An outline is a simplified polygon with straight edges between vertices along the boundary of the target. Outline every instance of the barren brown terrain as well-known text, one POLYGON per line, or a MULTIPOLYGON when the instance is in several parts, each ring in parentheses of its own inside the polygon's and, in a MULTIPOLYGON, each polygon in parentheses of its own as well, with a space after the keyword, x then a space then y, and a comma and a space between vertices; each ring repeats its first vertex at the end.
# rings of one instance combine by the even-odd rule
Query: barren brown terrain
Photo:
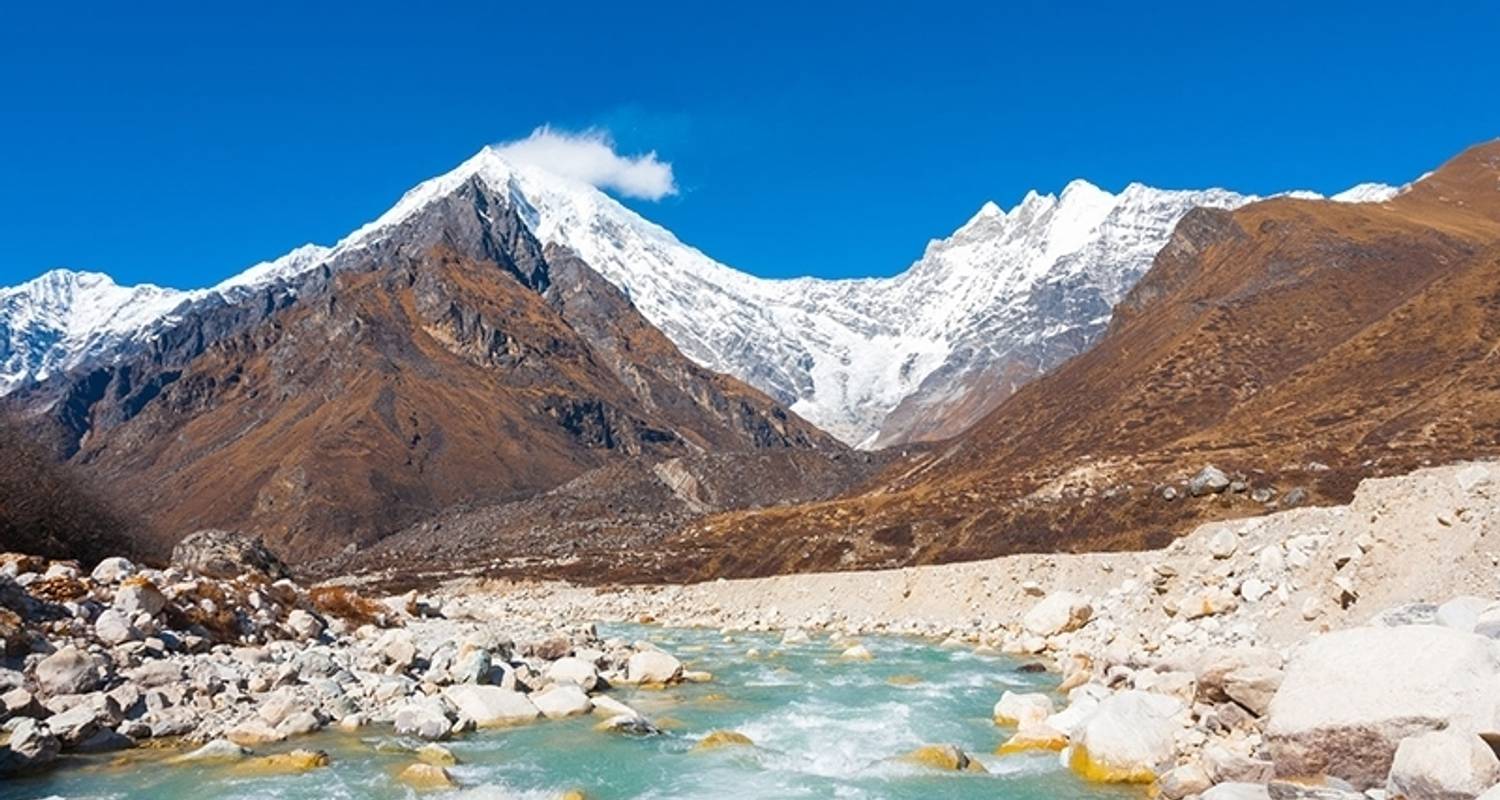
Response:
POLYGON ((1184 219, 1150 271, 1117 310, 1110 332, 1094 349, 1019 391, 970 430, 911 463, 896 464, 866 492, 820 503, 722 514, 688 526, 666 544, 677 568, 664 577, 748 576, 814 569, 850 569, 967 560, 1024 552, 1154 547, 1207 519, 1255 514, 1292 504, 1347 502, 1358 480, 1500 451, 1500 142, 1473 147, 1389 202, 1364 204, 1277 198, 1232 211, 1196 210, 1184 219), (1184 483, 1208 463, 1239 479, 1224 492, 1190 497, 1184 483))
POLYGON ((155 352, 105 371, 66 377, 26 397, 38 428, 51 425, 77 465, 150 523, 150 542, 158 551, 195 529, 224 526, 262 534, 277 551, 296 561, 358 549, 444 509, 525 498, 617 461, 763 449, 846 448, 738 380, 699 368, 640 316, 622 293, 565 250, 542 250, 517 219, 477 185, 427 212, 399 246, 375 250, 296 290, 289 299, 205 342, 155 352))

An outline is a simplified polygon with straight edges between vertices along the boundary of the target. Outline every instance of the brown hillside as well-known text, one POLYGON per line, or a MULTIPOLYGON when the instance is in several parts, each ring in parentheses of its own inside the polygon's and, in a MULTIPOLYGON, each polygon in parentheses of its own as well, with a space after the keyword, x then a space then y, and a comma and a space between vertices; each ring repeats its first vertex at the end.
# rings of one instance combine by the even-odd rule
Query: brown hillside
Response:
POLYGON ((276 550, 293 559, 336 554, 348 546, 362 547, 445 508, 517 499, 550 489, 591 469, 621 460, 760 448, 844 448, 751 387, 693 365, 612 286, 564 250, 541 251, 510 210, 477 183, 432 209, 392 241, 303 286, 267 313, 252 315, 204 344, 196 336, 102 372, 68 378, 30 398, 33 412, 78 435, 73 461, 150 521, 158 548, 202 526, 236 527, 264 535, 276 550))
POLYGON ((1270 489, 1286 500, 1345 501, 1359 478, 1500 450, 1500 142, 1472 148, 1391 201, 1370 205, 1275 198, 1230 212, 1198 210, 1185 217, 1145 278, 1118 308, 1111 330, 1095 348, 1018 392, 968 432, 913 463, 891 470, 873 491, 824 503, 719 516, 686 528, 671 545, 686 556, 678 577, 934 562, 1030 551, 1132 547, 1159 542, 1202 519, 1258 513, 1277 504, 1254 489, 1270 489), (1164 496, 1210 462, 1241 477, 1244 483, 1220 495, 1170 500, 1164 496))

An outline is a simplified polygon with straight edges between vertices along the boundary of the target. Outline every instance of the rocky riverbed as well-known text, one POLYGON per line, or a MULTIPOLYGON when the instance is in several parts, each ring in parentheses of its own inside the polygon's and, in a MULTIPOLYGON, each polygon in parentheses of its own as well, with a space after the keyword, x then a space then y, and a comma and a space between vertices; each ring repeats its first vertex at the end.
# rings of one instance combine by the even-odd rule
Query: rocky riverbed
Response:
MULTIPOLYGON (((608 592, 554 585, 478 584, 450 587, 450 591, 491 596, 497 613, 583 619, 635 619, 738 630, 780 630, 791 642, 819 629, 852 638, 873 633, 916 634, 961 647, 1038 657, 1063 676, 1059 694, 996 697, 995 720, 1011 736, 1001 749, 1011 753, 1056 749, 1064 763, 1092 780, 1148 783, 1163 797, 1247 798, 1476 797, 1500 782, 1500 764, 1491 745, 1500 741, 1500 579, 1500 465, 1488 462, 1427 469, 1402 477, 1365 481, 1349 506, 1295 509, 1253 519, 1206 525, 1160 552, 1016 556, 989 561, 878 572, 826 573, 670 587, 637 587, 608 592)), ((1220 487, 1184 493, 1183 502, 1210 502, 1220 487)))
MULTIPOLYGON (((427 789, 453 786, 447 742, 472 730, 592 714, 608 733, 653 736, 657 723, 611 694, 611 688, 713 680, 644 640, 600 637, 595 622, 620 621, 715 629, 727 647, 745 632, 774 643, 745 647, 746 662, 815 640, 841 664, 882 658, 867 642, 883 634, 917 634, 954 651, 1005 654, 1053 669, 1060 684, 994 690, 995 761, 1051 756, 1088 782, 1147 785, 1164 798, 1500 797, 1500 762, 1490 744, 1500 740, 1500 585, 1500 465, 1479 463, 1424 470, 1409 476, 1366 482, 1348 507, 1296 509, 1261 518, 1207 525, 1164 550, 1142 553, 1028 556, 873 573, 834 573, 668 587, 603 588, 465 581, 418 594, 372 599, 344 586, 300 587, 268 552, 230 534, 208 533, 188 541, 168 568, 155 571, 112 558, 92 569, 20 556, 0 556, 0 633, 7 655, 0 673, 0 772, 44 771, 62 755, 171 743, 185 762, 244 761, 260 771, 299 772, 327 765, 327 753, 286 744, 322 730, 387 729, 414 743, 398 780, 427 789)), ((910 754, 918 762, 962 771, 980 754, 934 742, 910 754)), ((1183 502, 1211 502, 1213 487, 1183 502)))

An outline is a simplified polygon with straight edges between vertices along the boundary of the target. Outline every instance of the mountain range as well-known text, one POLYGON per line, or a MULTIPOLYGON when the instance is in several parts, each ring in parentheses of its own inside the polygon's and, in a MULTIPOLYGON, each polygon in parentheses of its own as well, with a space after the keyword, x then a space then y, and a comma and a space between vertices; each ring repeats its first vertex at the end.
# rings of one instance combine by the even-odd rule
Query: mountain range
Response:
POLYGON ((1094 347, 1022 388, 960 436, 895 465, 857 491, 825 501, 721 514, 689 525, 658 548, 677 555, 673 579, 762 574, 792 570, 869 568, 981 558, 1011 553, 1159 547, 1198 522, 1308 503, 1345 503, 1363 479, 1500 452, 1500 140, 1471 148, 1401 191, 1378 202, 1342 203, 1288 196, 1226 209, 1202 208, 1186 213, 1144 276, 1115 308, 1109 327, 1094 347))
MULTIPOLYGON (((1179 219, 1194 207, 1235 208, 1257 198, 1223 190, 1173 191, 1132 184, 1116 195, 1079 180, 1057 195, 1030 193, 1008 212, 989 202, 948 238, 929 243, 922 257, 895 278, 843 280, 759 278, 718 263, 592 186, 507 160, 499 150, 486 148, 450 172, 416 186, 384 214, 332 247, 306 245, 205 290, 182 291, 152 286, 120 287, 103 274, 55 270, 22 285, 0 290, 0 394, 70 370, 106 363, 149 348, 151 341, 202 310, 240 302, 264 289, 343 262, 389 238, 406 220, 476 179, 513 204, 525 228, 541 243, 566 247, 627 294, 634 306, 687 356, 707 368, 736 376, 850 445, 876 447, 947 438, 965 429, 1021 385, 1090 347, 1108 324, 1111 309, 1143 274, 1179 219)), ((1364 183, 1333 198, 1359 203, 1388 198, 1395 188, 1364 183)))

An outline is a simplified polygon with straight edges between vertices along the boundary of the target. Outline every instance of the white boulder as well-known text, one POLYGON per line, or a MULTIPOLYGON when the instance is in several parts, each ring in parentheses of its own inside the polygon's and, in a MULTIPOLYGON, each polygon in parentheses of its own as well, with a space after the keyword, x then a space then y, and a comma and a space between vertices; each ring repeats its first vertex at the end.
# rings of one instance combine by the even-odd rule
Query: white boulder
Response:
POLYGON ((1092 616, 1093 609, 1087 598, 1072 592, 1060 591, 1049 595, 1030 609, 1022 620, 1026 630, 1038 636, 1050 636, 1076 630, 1088 622, 1092 616))
POLYGON ((681 678, 683 666, 679 660, 670 654, 657 650, 644 650, 634 654, 628 659, 626 667, 626 678, 629 683, 638 684, 665 684, 675 682, 681 678))
POLYGON ((1327 775, 1348 781, 1360 790, 1383 786, 1399 743, 1411 736, 1439 729, 1487 730, 1492 724, 1500 687, 1495 678, 1500 665, 1490 639, 1440 626, 1358 627, 1323 635, 1302 646, 1288 663, 1283 680, 1269 706, 1265 735, 1278 775, 1327 775))
POLYGON ((1108 696, 1070 737, 1068 764, 1075 772, 1087 780, 1117 783, 1149 783, 1170 768, 1176 756, 1176 734, 1182 726, 1176 718, 1184 707, 1177 699, 1163 695, 1131 690, 1108 696))
POLYGON ((555 683, 541 691, 531 694, 528 698, 543 715, 550 719, 557 719, 590 713, 593 705, 588 696, 579 685, 568 683, 555 683))
POLYGON ((1387 796, 1409 800, 1470 800, 1500 782, 1500 760, 1478 735, 1449 730, 1426 733, 1402 740, 1396 751, 1386 786, 1387 796))
POLYGON ((479 727, 494 727, 518 724, 531 721, 541 716, 540 710, 523 693, 490 685, 464 684, 448 687, 443 692, 444 699, 454 706, 460 715, 472 721, 479 727))
POLYGON ((1005 691, 993 710, 993 720, 1000 725, 1023 727, 1044 722, 1054 711, 1052 700, 1047 695, 1040 693, 1020 693, 1005 691))

